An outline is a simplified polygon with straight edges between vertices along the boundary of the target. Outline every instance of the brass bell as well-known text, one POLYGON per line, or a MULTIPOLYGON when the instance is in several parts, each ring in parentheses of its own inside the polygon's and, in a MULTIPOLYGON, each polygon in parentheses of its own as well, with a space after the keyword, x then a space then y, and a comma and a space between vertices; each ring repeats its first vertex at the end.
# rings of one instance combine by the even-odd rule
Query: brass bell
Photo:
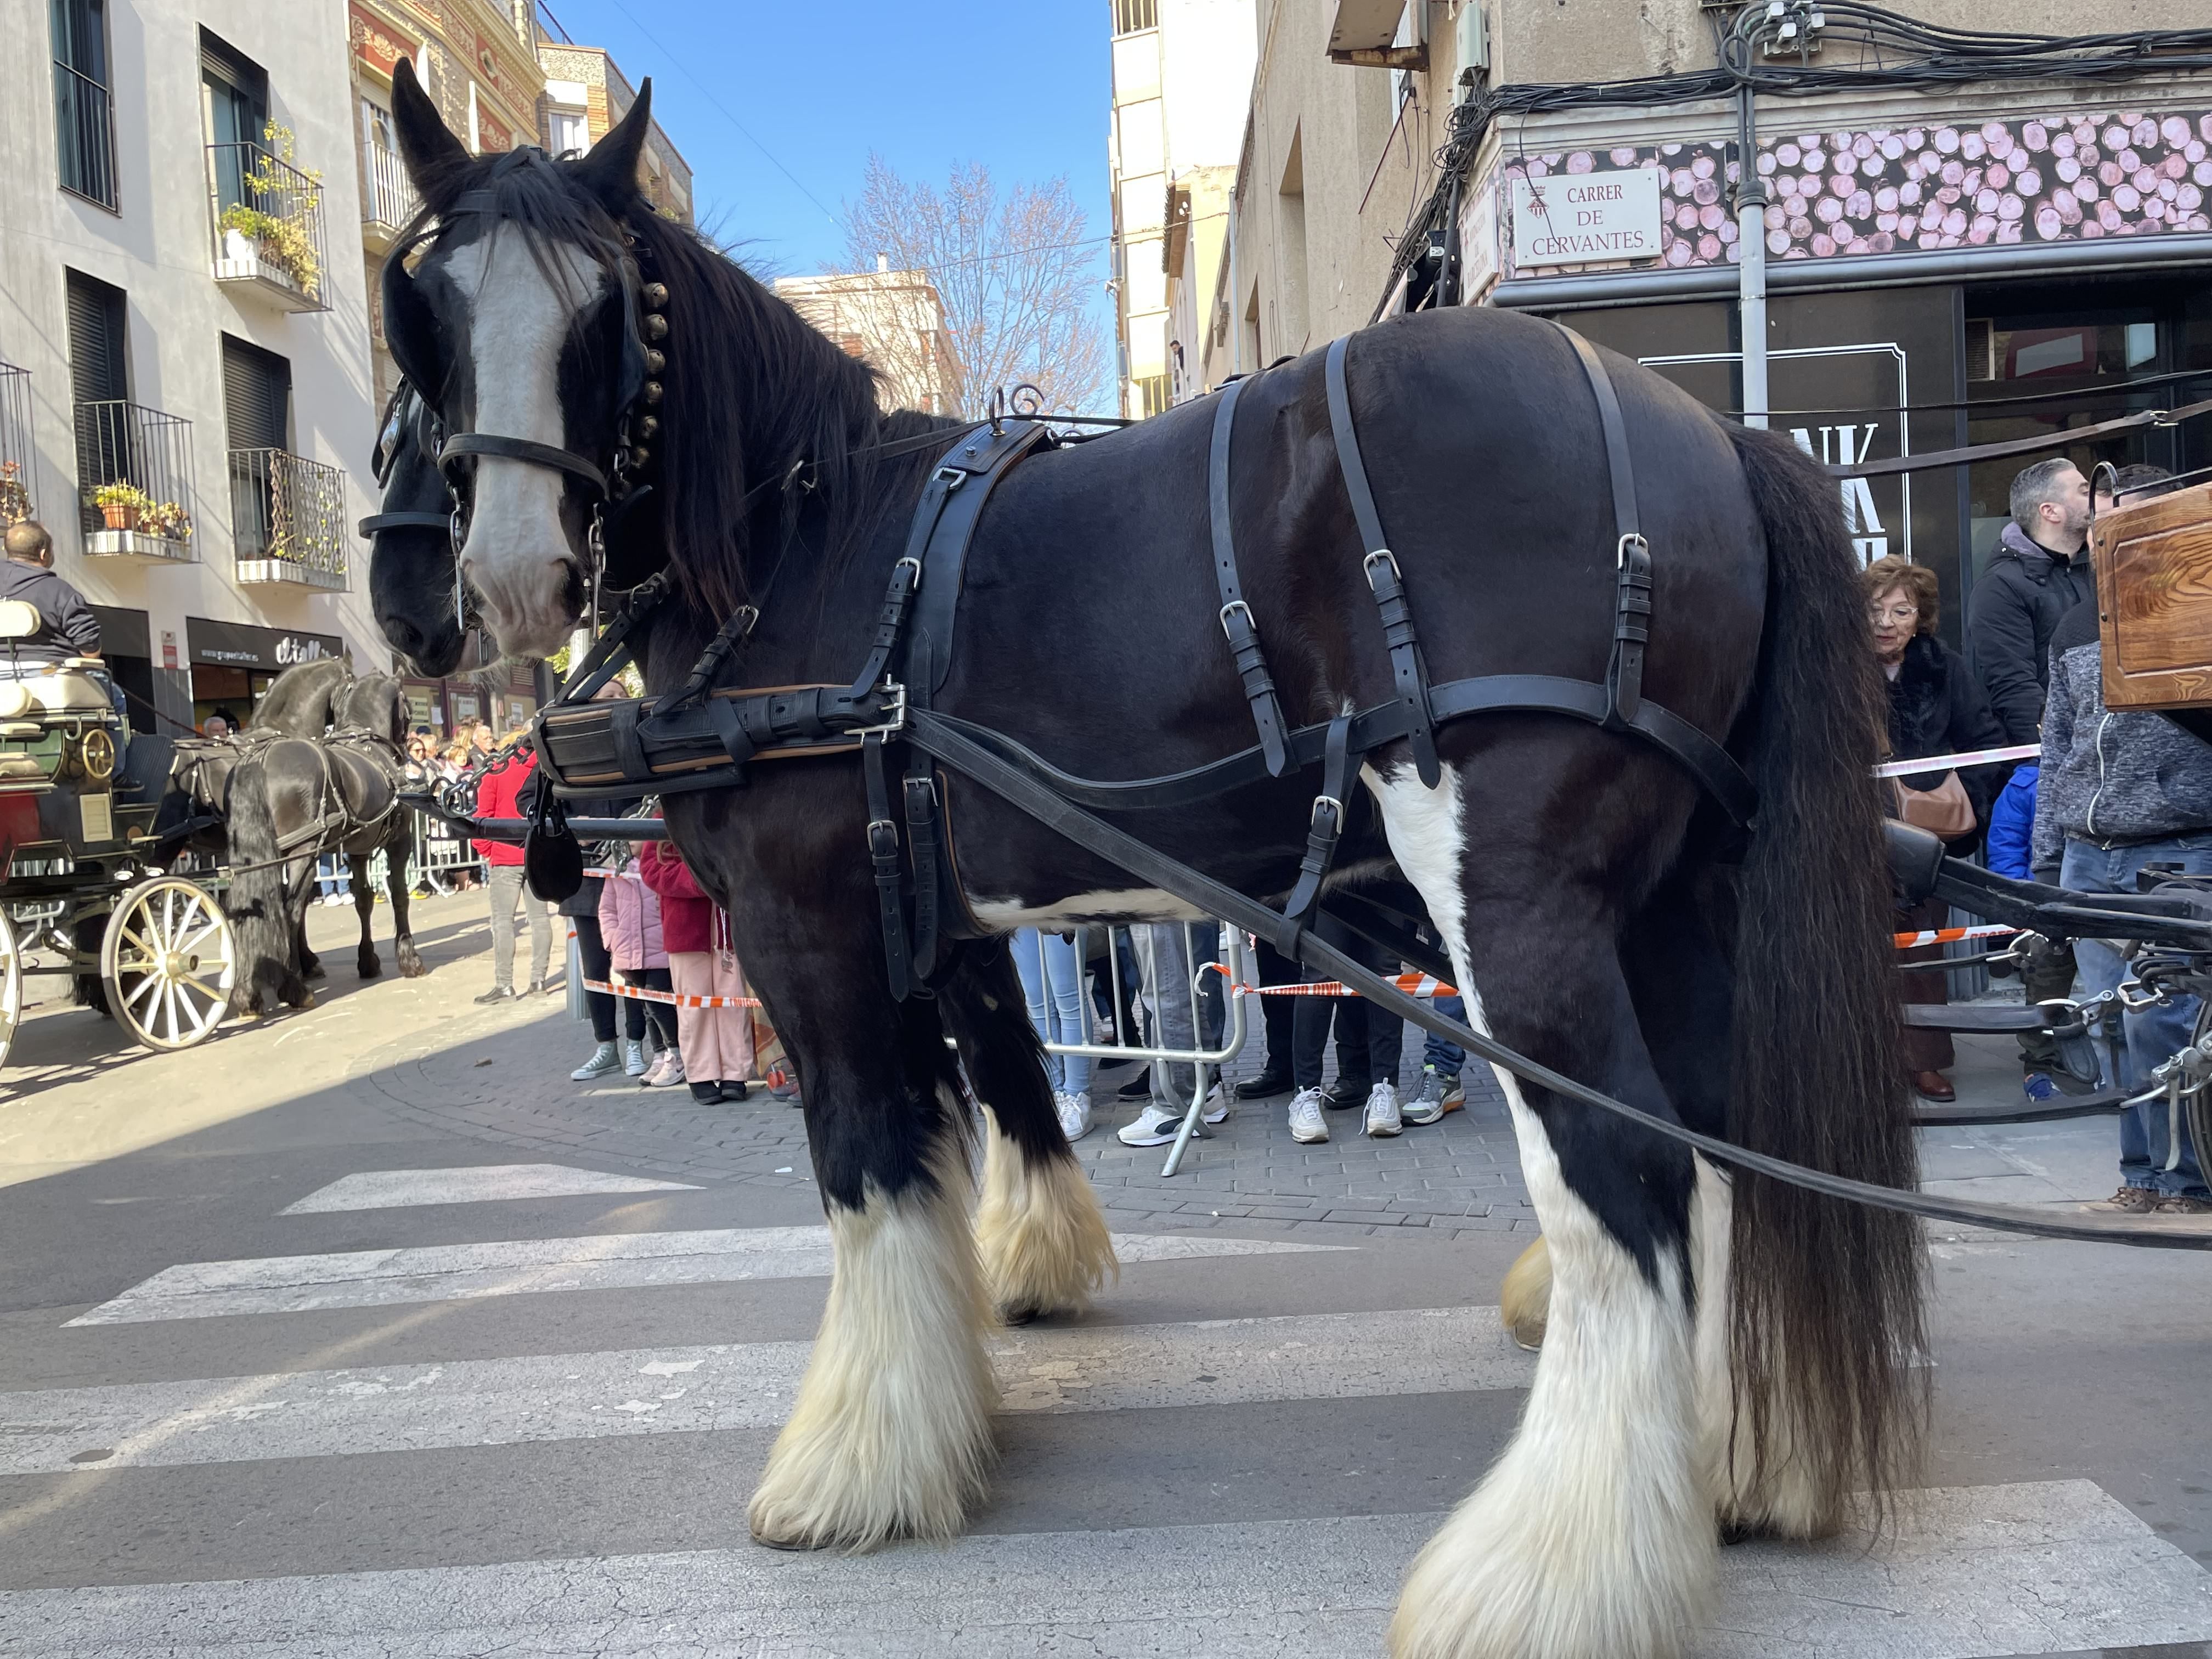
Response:
POLYGON ((651 438, 657 434, 659 426, 657 417, 647 415, 641 417, 638 423, 638 432, 641 438, 651 438))
POLYGON ((664 389, 659 381, 648 380, 642 385, 641 394, 647 404, 657 404, 662 398, 664 389))
POLYGON ((668 325, 665 318, 656 313, 647 313, 644 319, 644 327, 647 339, 659 340, 665 337, 668 332, 668 325))
POLYGON ((651 452, 647 447, 641 444, 632 446, 629 453, 629 459, 633 467, 641 468, 651 459, 651 452))
POLYGON ((665 368, 665 359, 663 354, 658 350, 648 348, 644 353, 646 370, 648 375, 657 375, 665 368))
POLYGON ((642 296, 648 308, 658 310, 665 306, 669 296, 669 291, 665 285, 659 283, 652 283, 645 285, 642 290, 642 296))

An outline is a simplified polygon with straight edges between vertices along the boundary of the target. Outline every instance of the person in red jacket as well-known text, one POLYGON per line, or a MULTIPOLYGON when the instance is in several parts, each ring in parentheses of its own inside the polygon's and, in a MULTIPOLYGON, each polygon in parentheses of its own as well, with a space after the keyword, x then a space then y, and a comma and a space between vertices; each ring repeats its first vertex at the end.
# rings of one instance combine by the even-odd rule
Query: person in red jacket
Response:
MULTIPOLYGON (((493 1004, 514 998, 515 911, 519 903, 528 918, 532 951, 532 973, 527 994, 538 994, 547 990, 552 930, 544 902, 526 891, 522 848, 519 844, 477 839, 472 844, 485 863, 489 898, 495 981, 493 988, 474 999, 478 1004, 493 1004)), ((536 752, 526 747, 496 765, 484 776, 477 794, 477 816, 484 818, 525 818, 525 791, 534 774, 536 752)))
MULTIPOLYGON (((646 842, 640 855, 639 873, 661 902, 662 933, 673 989, 684 995, 739 998, 746 995, 743 975, 732 951, 726 914, 701 888, 672 843, 646 842)), ((678 1005, 678 1034, 683 1066, 695 1099, 703 1103, 743 1099, 754 1060, 749 1010, 741 1007, 693 1008, 678 1005)))

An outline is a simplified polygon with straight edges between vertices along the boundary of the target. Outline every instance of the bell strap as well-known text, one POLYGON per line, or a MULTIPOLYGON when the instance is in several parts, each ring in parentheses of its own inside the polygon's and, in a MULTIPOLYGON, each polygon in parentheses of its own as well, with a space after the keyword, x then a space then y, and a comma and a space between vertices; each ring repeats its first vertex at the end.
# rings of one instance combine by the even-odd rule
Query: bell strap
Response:
POLYGON ((1326 734, 1322 792, 1314 799, 1310 819, 1308 844, 1293 890, 1283 905, 1285 919, 1301 928, 1306 927, 1319 901, 1321 888, 1332 866, 1346 814, 1346 799, 1350 774, 1350 714, 1340 714, 1328 723, 1326 734))
POLYGON ((1247 380, 1228 382, 1221 390, 1212 425, 1208 464, 1208 502, 1214 567, 1221 603, 1218 615, 1251 710, 1269 775, 1280 777, 1288 763, 1283 736, 1285 727, 1276 690, 1267 668, 1250 608, 1242 595, 1235 550, 1229 490, 1235 407, 1247 380))
POLYGON ((1385 539, 1364 470, 1348 398, 1345 365, 1348 337, 1340 337, 1328 346, 1324 362, 1328 403, 1340 466, 1365 550, 1363 568, 1382 623, 1397 694, 1407 714, 1405 732, 1423 786, 1434 789, 1440 782, 1441 769, 1434 742, 1433 719, 1425 669, 1400 568, 1385 539))
POLYGON ((565 471, 586 482, 603 498, 609 495, 606 476, 596 465, 569 451, 533 441, 502 434, 459 432, 448 437, 439 451, 438 464, 441 471, 449 471, 451 460, 459 456, 473 455, 512 459, 565 471))
POLYGON ((1607 708, 1604 724, 1608 730, 1625 730, 1633 720, 1642 699, 1643 670, 1651 613, 1652 568, 1648 542, 1640 532, 1632 462, 1623 415, 1610 376, 1590 343, 1571 329, 1555 324, 1571 343, 1592 390, 1599 412, 1601 447, 1606 457, 1614 522, 1617 580, 1614 635, 1607 676, 1607 708))

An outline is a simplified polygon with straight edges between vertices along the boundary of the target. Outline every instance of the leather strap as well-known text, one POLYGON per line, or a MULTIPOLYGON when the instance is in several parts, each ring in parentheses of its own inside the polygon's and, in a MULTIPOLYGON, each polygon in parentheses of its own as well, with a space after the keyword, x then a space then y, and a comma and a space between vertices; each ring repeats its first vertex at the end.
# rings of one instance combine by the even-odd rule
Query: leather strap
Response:
POLYGON ((1036 422, 1009 422, 997 433, 988 426, 977 428, 942 458, 925 492, 925 504, 935 491, 935 510, 917 514, 907 552, 921 562, 920 585, 902 674, 911 695, 925 706, 949 674, 958 605, 969 546, 991 492, 1007 468, 1047 438, 1048 429, 1036 422))
POLYGON ((1237 563, 1229 489, 1236 404, 1247 381, 1239 379, 1222 387, 1212 425, 1208 462, 1208 507, 1214 567, 1221 604, 1218 615, 1252 713, 1269 775, 1280 776, 1288 763, 1282 735, 1286 728, 1249 607, 1243 597, 1237 563))
POLYGON ((1385 539, 1362 460, 1349 402, 1345 365, 1348 335, 1331 342, 1325 356, 1325 376, 1331 425, 1340 469, 1365 551, 1363 568, 1383 624, 1395 687, 1407 714, 1404 735, 1412 749, 1418 776, 1425 787, 1435 788, 1440 782, 1441 769, 1434 742, 1432 714, 1424 664, 1398 564, 1385 539))
POLYGON ((601 498, 609 494, 606 476, 597 465, 574 453, 540 442, 502 434, 463 432, 448 436, 438 453, 440 471, 449 472, 453 459, 467 454, 517 460, 569 473, 590 483, 601 498))
POLYGON ((927 755, 913 753, 903 782, 905 811, 914 890, 914 924, 910 951, 915 976, 925 981, 936 969, 939 938, 940 848, 938 818, 938 787, 933 768, 927 755))
POLYGON ((1624 730, 1632 722, 1641 702, 1643 670, 1651 611, 1652 574, 1649 544, 1640 531, 1631 455, 1624 418, 1610 376, 1591 343, 1571 328, 1554 323, 1573 349, 1595 399, 1600 419, 1601 448, 1606 459, 1614 521, 1617 579, 1614 634, 1607 676, 1607 707, 1603 724, 1610 730, 1624 730))
POLYGON ((898 829, 891 816, 884 739, 882 733, 870 733, 862 739, 863 768, 869 814, 866 837, 878 898, 878 909, 890 989, 895 1000, 904 1001, 909 994, 909 952, 905 926, 898 829))
POLYGON ((358 520, 356 532, 365 539, 388 530, 408 528, 432 529, 450 533, 451 516, 449 512, 394 511, 370 515, 358 520))
POLYGON ((1321 888, 1330 870, 1346 816, 1346 795, 1349 779, 1349 736, 1352 716, 1341 713, 1327 725, 1322 791, 1315 799, 1310 814, 1307 848, 1292 891, 1284 903, 1285 919, 1302 928, 1308 925, 1319 900, 1321 888))

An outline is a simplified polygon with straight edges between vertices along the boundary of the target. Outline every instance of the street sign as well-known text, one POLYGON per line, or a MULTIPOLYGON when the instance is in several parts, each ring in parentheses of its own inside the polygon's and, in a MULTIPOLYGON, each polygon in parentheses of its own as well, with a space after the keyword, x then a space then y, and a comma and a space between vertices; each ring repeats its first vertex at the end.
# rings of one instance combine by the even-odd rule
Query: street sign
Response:
POLYGON ((1516 266, 1595 263, 1658 257, 1662 253, 1659 176, 1655 170, 1637 168, 1582 173, 1555 173, 1539 179, 1513 177, 1513 254, 1516 266))

